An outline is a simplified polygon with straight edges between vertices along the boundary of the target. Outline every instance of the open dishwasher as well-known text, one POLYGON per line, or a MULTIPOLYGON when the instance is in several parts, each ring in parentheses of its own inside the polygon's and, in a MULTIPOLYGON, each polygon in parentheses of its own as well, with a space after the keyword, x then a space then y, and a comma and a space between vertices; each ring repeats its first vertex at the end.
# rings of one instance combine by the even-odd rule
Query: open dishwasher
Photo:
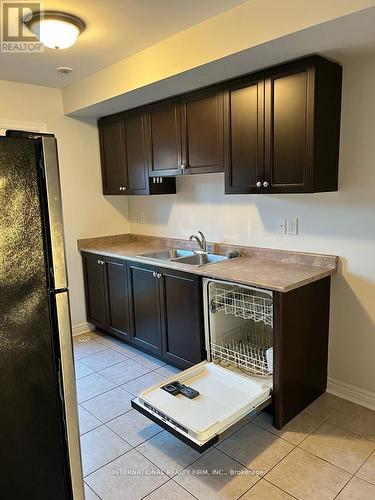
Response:
POLYGON ((246 416, 259 411, 270 403, 273 380, 273 293, 269 291, 218 280, 203 278, 203 288, 205 335, 207 360, 177 374, 145 390, 131 402, 133 407, 198 451, 203 452, 218 441, 221 435, 246 416), (193 390, 195 396, 191 399, 180 393, 170 393, 167 389, 176 382, 193 390))

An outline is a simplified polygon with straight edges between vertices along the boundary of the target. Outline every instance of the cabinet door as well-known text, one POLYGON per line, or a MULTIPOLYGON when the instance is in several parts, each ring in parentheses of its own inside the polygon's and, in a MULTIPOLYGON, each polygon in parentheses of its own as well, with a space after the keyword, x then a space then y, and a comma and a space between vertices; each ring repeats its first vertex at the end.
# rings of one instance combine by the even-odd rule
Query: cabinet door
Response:
POLYGON ((102 178, 103 186, 103 193, 107 195, 124 194, 123 190, 126 180, 126 162, 125 139, 125 130, 124 121, 118 118, 104 119, 99 121, 99 133, 101 157, 102 178))
POLYGON ((132 342, 154 354, 161 355, 160 307, 159 300, 159 281, 157 277, 157 267, 142 264, 128 263, 128 277, 130 301, 130 308, 132 332, 132 342))
POLYGON ((205 90, 186 95, 181 98, 182 126, 183 163, 185 166, 184 173, 192 174, 197 173, 207 173, 223 171, 224 159, 224 152, 223 148, 224 142, 223 96, 221 89, 205 89, 205 90))
POLYGON ((125 142, 126 153, 127 175, 125 181, 125 185, 126 189, 124 194, 149 194, 149 188, 148 170, 147 159, 147 153, 145 140, 145 135, 144 118, 141 112, 127 114, 124 121, 126 144, 125 142))
POLYGON ((172 176, 181 174, 181 119, 179 103, 179 99, 170 99, 151 106, 147 109, 147 127, 149 139, 149 174, 151 177, 166 176, 172 176))
POLYGON ((296 66, 287 67, 285 73, 281 71, 265 81, 265 180, 268 184, 264 191, 274 193, 281 192, 285 193, 292 192, 308 192, 313 190, 313 126, 314 104, 314 70, 296 66))
POLYGON ((107 303, 106 288, 105 263, 101 256, 93 254, 83 254, 84 280, 85 285, 86 307, 86 313, 88 322, 101 327, 106 327, 107 321, 107 303))
POLYGON ((186 368, 198 363, 205 359, 203 345, 204 345, 202 311, 201 302, 202 295, 201 290, 201 278, 195 275, 190 274, 167 269, 159 269, 159 273, 163 276, 160 280, 160 295, 162 328, 163 350, 163 359, 181 368, 186 368))
POLYGON ((225 169, 225 190, 226 194, 247 193, 263 193, 264 171, 264 148, 263 144, 264 138, 264 81, 242 81, 242 82, 232 87, 224 94, 225 110, 225 138, 226 142, 225 169))
POLYGON ((110 259, 106 258, 106 265, 108 289, 108 330, 118 336, 126 339, 130 339, 129 325, 130 327, 129 316, 129 302, 127 284, 127 262, 119 259, 110 259))

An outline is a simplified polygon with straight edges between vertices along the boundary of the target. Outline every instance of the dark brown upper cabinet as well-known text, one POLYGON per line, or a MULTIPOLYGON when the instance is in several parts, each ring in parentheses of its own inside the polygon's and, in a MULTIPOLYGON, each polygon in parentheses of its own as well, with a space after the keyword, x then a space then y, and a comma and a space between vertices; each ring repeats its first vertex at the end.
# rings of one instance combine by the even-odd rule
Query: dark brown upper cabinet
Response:
POLYGON ((338 166, 342 67, 317 55, 290 63, 229 83, 225 93, 226 129, 226 193, 302 193, 328 191, 336 191, 338 187, 338 166))
POLYGON ((226 139, 225 158, 225 191, 229 194, 258 192, 259 183, 263 183, 264 175, 264 81, 255 79, 245 79, 224 92, 225 110, 225 135, 226 139))
POLYGON ((148 107, 145 114, 148 136, 149 158, 149 175, 152 177, 181 175, 182 171, 181 168, 182 160, 181 115, 180 111, 179 98, 163 101, 148 107))
POLYGON ((126 155, 125 146, 126 142, 124 121, 115 117, 108 117, 100 120, 98 124, 99 128, 99 134, 101 157, 103 193, 107 195, 119 194, 123 194, 123 189, 127 182, 127 176, 126 155))
POLYGON ((124 120, 125 134, 126 168, 127 173, 126 182, 126 191, 130 194, 148 194, 149 190, 148 181, 148 174, 147 155, 145 129, 144 118, 143 114, 139 113, 129 113, 124 120))
POLYGON ((104 118, 99 121, 104 194, 162 194, 175 193, 175 176, 225 171, 225 192, 229 194, 252 193, 307 193, 338 190, 338 171, 342 70, 341 66, 319 56, 311 56, 216 85, 120 114, 104 118))
POLYGON ((103 186, 103 194, 108 195, 133 195, 166 194, 175 193, 175 179, 171 178, 157 182, 149 177, 148 166, 148 138, 146 116, 140 109, 100 119, 98 124, 99 128, 103 186))
POLYGON ((191 174, 221 172, 224 168, 224 128, 223 95, 221 88, 211 88, 194 92, 181 97, 182 153, 182 168, 184 174, 191 174))

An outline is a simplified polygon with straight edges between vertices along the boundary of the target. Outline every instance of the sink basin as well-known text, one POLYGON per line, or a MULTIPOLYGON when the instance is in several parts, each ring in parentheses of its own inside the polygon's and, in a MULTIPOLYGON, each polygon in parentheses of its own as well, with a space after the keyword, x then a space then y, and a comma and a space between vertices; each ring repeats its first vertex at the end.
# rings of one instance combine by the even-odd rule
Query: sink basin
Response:
POLYGON ((190 256, 194 256, 194 252, 189 250, 177 249, 166 249, 168 250, 164 250, 152 252, 148 252, 140 255, 142 257, 143 257, 160 260, 172 260, 181 257, 185 258, 186 257, 190 256))
POLYGON ((227 256, 211 254, 198 254, 198 253, 190 256, 182 257, 177 259, 176 262, 190 265, 199 266, 206 265, 212 263, 220 262, 229 258, 227 256))

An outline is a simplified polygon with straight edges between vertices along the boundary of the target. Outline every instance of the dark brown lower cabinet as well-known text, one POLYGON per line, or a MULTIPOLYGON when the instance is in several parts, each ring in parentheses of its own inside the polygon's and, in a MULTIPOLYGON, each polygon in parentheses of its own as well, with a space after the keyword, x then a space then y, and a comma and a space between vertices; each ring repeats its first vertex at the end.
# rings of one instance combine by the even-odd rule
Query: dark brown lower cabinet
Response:
POLYGON ((162 351, 160 317, 159 284, 157 278, 157 268, 153 266, 137 263, 129 263, 128 268, 130 299, 131 328, 132 332, 132 343, 148 351, 152 354, 161 355, 162 351))
POLYGON ((128 268, 132 330, 132 343, 180 368, 187 368, 201 361, 205 358, 201 297, 201 278, 195 275, 168 269, 159 268, 151 265, 134 263, 128 263, 128 268))
POLYGON ((159 268, 160 281, 160 293, 163 357, 167 361, 181 368, 185 368, 198 363, 204 359, 205 354, 204 347, 202 321, 202 299, 201 278, 196 275, 168 269, 159 268))
POLYGON ((107 319, 107 326, 110 332, 122 338, 129 339, 130 335, 129 306, 127 275, 127 268, 126 261, 119 259, 114 259, 106 258, 105 263, 107 278, 108 310, 107 319))
POLYGON ((87 253, 82 254, 83 261, 86 307, 87 320, 98 328, 109 332, 120 338, 128 340, 130 335, 128 288, 127 284, 126 261, 119 259, 104 257, 99 255, 87 253))
POLYGON ((86 306, 86 313, 88 321, 98 327, 105 327, 107 323, 107 305, 106 282, 105 274, 104 261, 102 257, 95 254, 86 253, 82 254, 84 275, 86 306))
POLYGON ((326 390, 327 378, 330 296, 330 276, 286 293, 274 292, 274 365, 273 410, 274 426, 279 429, 303 410, 326 390))

